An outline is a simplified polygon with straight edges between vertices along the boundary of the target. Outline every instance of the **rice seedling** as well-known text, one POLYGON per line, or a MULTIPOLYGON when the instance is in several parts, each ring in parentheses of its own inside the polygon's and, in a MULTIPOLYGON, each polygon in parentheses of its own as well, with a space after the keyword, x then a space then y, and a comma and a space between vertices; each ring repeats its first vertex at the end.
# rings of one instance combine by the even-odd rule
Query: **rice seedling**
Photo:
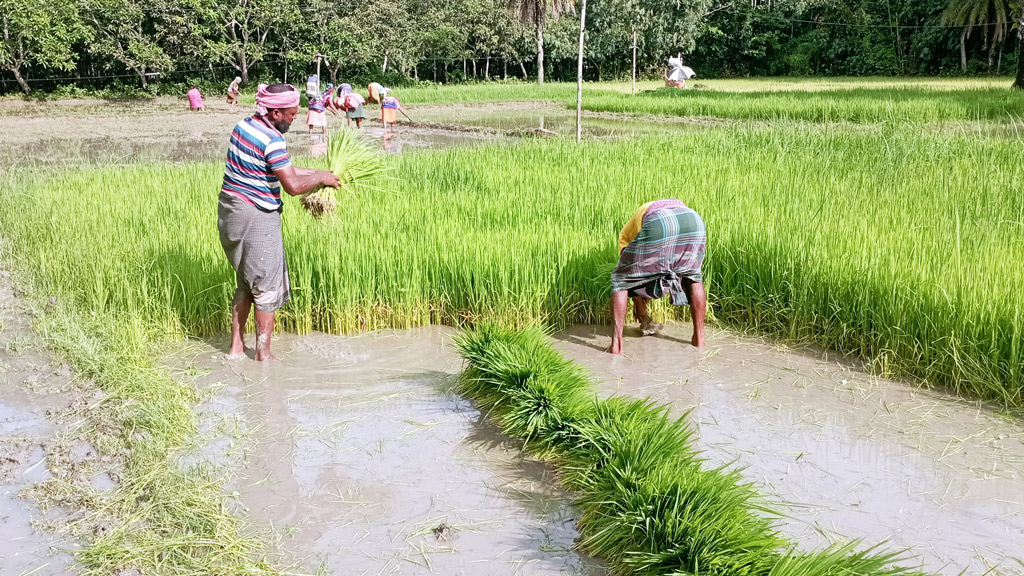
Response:
MULTIPOLYGON (((715 319, 790 341, 812 342, 866 359, 879 374, 918 378, 968 396, 992 399, 1011 407, 1024 405, 1024 294, 1022 283, 1024 208, 1017 191, 1024 178, 1017 141, 962 134, 901 131, 842 131, 804 126, 725 128, 680 136, 577 145, 541 142, 409 154, 397 159, 388 188, 363 190, 354 201, 338 204, 337 217, 345 226, 320 226, 291 212, 297 204, 287 201, 283 225, 294 297, 278 317, 283 330, 340 333, 381 328, 491 321, 505 325, 592 323, 607 321, 608 275, 616 260, 615 236, 636 206, 657 197, 676 196, 699 211, 709 227, 709 246, 704 272, 715 319)), ((132 311, 164 334, 213 334, 226 328, 234 280, 211 221, 221 169, 220 163, 85 170, 55 180, 22 186, 32 210, 2 209, 0 219, 16 259, 36 273, 48 294, 69 298, 88 312, 132 311)), ((659 322, 675 313, 660 303, 651 312, 659 322)))
POLYGON ((559 481, 577 495, 579 547, 608 561, 616 574, 630 575, 797 576, 836 574, 875 576, 918 575, 918 571, 898 566, 899 555, 872 548, 857 550, 855 542, 836 545, 817 552, 799 552, 779 534, 773 525, 777 517, 752 484, 743 479, 739 470, 729 467, 708 467, 692 448, 692 433, 683 418, 671 419, 667 409, 644 401, 584 399, 581 388, 587 377, 551 349, 549 340, 535 327, 517 331, 482 324, 457 336, 457 346, 467 362, 465 393, 489 412, 491 419, 502 431, 528 440, 524 447, 554 463, 561 473, 559 481), (522 425, 533 421, 550 422, 553 405, 563 409, 571 404, 573 418, 560 421, 568 428, 522 425), (536 403, 535 379, 542 375, 550 403, 536 403), (557 401, 559 386, 565 386, 576 400, 573 404, 557 401))
MULTIPOLYGON (((1006 89, 1007 81, 988 79, 968 82, 933 79, 839 79, 783 80, 776 79, 696 80, 694 90, 665 89, 660 82, 642 82, 636 95, 630 94, 629 83, 589 83, 585 85, 583 105, 587 111, 670 116, 701 116, 734 119, 771 121, 794 120, 810 122, 897 123, 971 122, 980 120, 996 122, 1019 122, 1024 115, 1024 96, 1006 89)), ((449 104, 453 102, 478 102, 553 101, 575 108, 576 84, 548 83, 541 86, 513 83, 464 86, 438 86, 402 89, 403 102, 414 104, 449 104)))
POLYGON ((326 215, 333 215, 337 207, 337 193, 346 193, 353 194, 360 188, 367 188, 376 179, 386 172, 387 166, 382 156, 359 141, 355 130, 341 129, 332 134, 328 140, 327 155, 327 166, 339 179, 339 188, 323 187, 300 196, 300 203, 313 217, 318 219, 326 215))
POLYGON ((663 88, 633 96, 606 91, 594 94, 584 102, 585 109, 597 112, 613 112, 675 116, 701 116, 747 120, 776 121, 790 120, 830 123, 842 122, 863 123, 932 123, 954 121, 973 122, 977 121, 1018 122, 1024 117, 1024 95, 1005 89, 941 89, 911 86, 879 88, 855 85, 851 87, 835 87, 817 91, 796 90, 726 91, 711 89, 682 90, 663 88))

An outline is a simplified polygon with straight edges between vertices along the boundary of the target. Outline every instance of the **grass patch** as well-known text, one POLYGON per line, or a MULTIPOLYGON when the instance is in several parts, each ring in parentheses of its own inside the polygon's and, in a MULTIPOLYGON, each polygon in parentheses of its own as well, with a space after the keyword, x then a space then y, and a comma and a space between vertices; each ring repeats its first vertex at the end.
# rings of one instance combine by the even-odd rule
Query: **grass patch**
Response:
POLYGON ((196 429, 191 405, 197 400, 193 389, 152 366, 148 349, 159 338, 144 319, 129 313, 97 318, 59 303, 39 318, 37 327, 55 353, 72 365, 79 377, 91 380, 104 393, 101 402, 85 414, 83 430, 92 445, 119 465, 119 484, 109 492, 98 493, 90 486, 80 486, 55 477, 31 491, 44 510, 50 506, 65 506, 86 512, 67 527, 89 545, 77 554, 85 576, 102 576, 136 570, 144 574, 280 575, 264 558, 265 543, 245 534, 243 522, 229 512, 228 497, 221 490, 218 477, 205 467, 177 468, 175 456, 190 447, 196 429))
POLYGON ((607 560, 617 575, 696 574, 711 576, 869 576, 919 575, 923 573, 896 565, 899 556, 871 549, 857 551, 857 542, 840 543, 817 552, 799 552, 772 527, 776 514, 765 504, 754 486, 743 480, 738 470, 708 467, 693 448, 692 433, 684 418, 672 419, 667 410, 644 401, 628 401, 618 398, 599 400, 590 395, 587 375, 552 349, 546 335, 537 327, 517 331, 484 325, 457 336, 456 344, 468 364, 458 384, 460 392, 476 401, 503 433, 524 439, 526 449, 547 458, 561 470, 561 483, 578 495, 580 547, 607 560))

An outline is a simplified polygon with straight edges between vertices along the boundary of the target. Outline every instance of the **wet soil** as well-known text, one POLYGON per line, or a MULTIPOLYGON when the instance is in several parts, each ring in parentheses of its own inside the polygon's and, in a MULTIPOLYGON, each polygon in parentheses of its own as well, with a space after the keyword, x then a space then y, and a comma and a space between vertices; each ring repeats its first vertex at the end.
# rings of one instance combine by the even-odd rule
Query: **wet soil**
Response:
POLYGON ((31 328, 32 313, 16 294, 8 273, 0 268, 0 565, 2 574, 44 576, 66 574, 76 565, 72 554, 81 544, 73 538, 60 536, 47 529, 64 522, 72 510, 56 508, 45 514, 33 501, 33 493, 57 477, 67 478, 70 468, 91 458, 87 453, 69 455, 62 467, 52 457, 73 442, 64 416, 84 399, 87 393, 83 386, 73 381, 71 370, 45 352, 39 337, 31 328))
POLYGON ((941 393, 871 376, 846 359, 816 351, 787 349, 725 331, 714 332, 705 351, 688 346, 689 326, 671 324, 658 335, 643 337, 636 325, 627 331, 623 358, 604 354, 609 338, 604 327, 576 327, 556 335, 558 349, 596 375, 602 393, 644 397, 672 406, 677 413, 691 412, 688 419, 699 433, 699 444, 710 462, 744 467, 744 475, 789 508, 783 531, 807 547, 820 546, 845 538, 862 538, 867 545, 885 541, 890 549, 910 548, 910 555, 934 573, 1024 575, 1024 429, 1019 419, 985 406, 941 393))
MULTIPOLYGON (((223 103, 211 102, 205 112, 190 112, 185 101, 172 98, 157 98, 149 100, 106 101, 102 100, 71 100, 42 103, 0 99, 0 116, 5 120, 5 142, 10 144, 0 151, 0 165, 5 170, 50 166, 112 165, 139 162, 174 162, 223 161, 229 133, 240 119, 252 113, 250 107, 231 108, 223 103)), ((434 147, 451 147, 527 137, 575 137, 575 112, 558 103, 513 102, 509 103, 410 106, 409 111, 415 122, 404 118, 396 125, 396 132, 385 138, 377 110, 368 109, 362 132, 366 138, 388 152, 434 147)), ((585 130, 587 137, 615 137, 686 130, 720 122, 697 119, 653 119, 626 115, 586 113, 585 130)), ((285 136, 293 156, 315 155, 315 145, 322 141, 318 135, 309 136, 301 113, 285 136)), ((346 122, 342 117, 328 114, 328 129, 340 128, 346 122)))
POLYGON ((571 550, 576 534, 570 496, 558 489, 549 467, 521 455, 516 445, 496 434, 471 405, 451 392, 462 364, 449 345, 450 330, 431 328, 342 338, 318 334, 275 338, 274 346, 281 363, 265 366, 250 360, 225 360, 223 350, 228 341, 189 343, 169 361, 183 374, 195 373, 198 388, 217 391, 200 409, 202 426, 208 442, 198 453, 183 459, 183 467, 201 460, 213 462, 225 472, 226 490, 238 492, 241 512, 278 542, 279 564, 312 574, 322 567, 330 574, 607 574, 602 563, 571 550))
MULTIPOLYGON (((251 520, 274 531, 282 557, 309 569, 322 565, 332 573, 456 573, 604 573, 601 564, 569 550, 575 536, 571 498, 554 487, 551 469, 519 456, 518 447, 497 435, 472 406, 451 393, 460 364, 451 348, 449 328, 430 328, 347 337, 322 335, 285 336, 275 342, 283 362, 273 366, 223 358, 226 340, 189 343, 170 360, 178 369, 200 374, 199 385, 216 391, 202 409, 209 442, 196 458, 213 461, 232 473, 229 483, 251 520)), ((737 466, 789 515, 780 528, 807 549, 853 537, 894 550, 909 548, 908 562, 939 574, 1024 574, 1020 542, 1024 541, 1024 430, 1018 421, 987 407, 868 375, 846 360, 813 351, 785 349, 725 331, 712 331, 706 350, 689 347, 685 325, 670 325, 657 336, 641 337, 636 326, 627 330, 625 357, 605 355, 607 328, 580 326, 555 334, 557 348, 597 376, 600 393, 652 398, 689 417, 709 462, 737 466)))

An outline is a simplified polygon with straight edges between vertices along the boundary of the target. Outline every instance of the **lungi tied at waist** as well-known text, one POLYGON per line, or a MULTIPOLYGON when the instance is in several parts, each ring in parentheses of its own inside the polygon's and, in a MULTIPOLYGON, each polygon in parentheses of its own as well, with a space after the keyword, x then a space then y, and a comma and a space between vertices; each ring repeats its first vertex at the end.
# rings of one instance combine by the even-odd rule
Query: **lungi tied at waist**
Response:
POLYGON ((233 194, 222 191, 219 196, 218 213, 218 228, 221 242, 225 253, 236 273, 236 292, 247 292, 252 294, 256 309, 262 312, 274 312, 283 306, 290 299, 290 291, 283 239, 280 211, 266 212, 233 194))
POLYGON ((689 303, 688 292, 683 283, 702 282, 701 268, 706 248, 706 231, 704 222, 697 213, 678 201, 659 201, 652 205, 644 216, 640 231, 621 253, 618 263, 611 275, 611 292, 629 291, 631 296, 641 296, 658 299, 668 292, 673 305, 681 306, 689 303))

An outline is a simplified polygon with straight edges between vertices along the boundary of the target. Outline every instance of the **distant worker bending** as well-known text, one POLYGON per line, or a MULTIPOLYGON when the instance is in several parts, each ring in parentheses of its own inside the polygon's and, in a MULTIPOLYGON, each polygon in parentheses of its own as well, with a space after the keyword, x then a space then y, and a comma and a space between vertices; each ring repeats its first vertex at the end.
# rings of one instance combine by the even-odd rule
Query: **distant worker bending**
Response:
POLYGON ((705 224, 699 215, 677 199, 664 199, 645 204, 638 209, 619 234, 619 261, 611 276, 611 301, 614 326, 612 341, 606 352, 621 355, 624 327, 629 297, 634 301, 634 317, 640 322, 643 335, 653 334, 657 328, 648 314, 647 306, 650 301, 669 294, 673 305, 679 306, 689 304, 693 323, 692 344, 697 347, 704 347, 704 324, 706 309, 706 297, 701 270, 706 248, 706 235, 705 224))

